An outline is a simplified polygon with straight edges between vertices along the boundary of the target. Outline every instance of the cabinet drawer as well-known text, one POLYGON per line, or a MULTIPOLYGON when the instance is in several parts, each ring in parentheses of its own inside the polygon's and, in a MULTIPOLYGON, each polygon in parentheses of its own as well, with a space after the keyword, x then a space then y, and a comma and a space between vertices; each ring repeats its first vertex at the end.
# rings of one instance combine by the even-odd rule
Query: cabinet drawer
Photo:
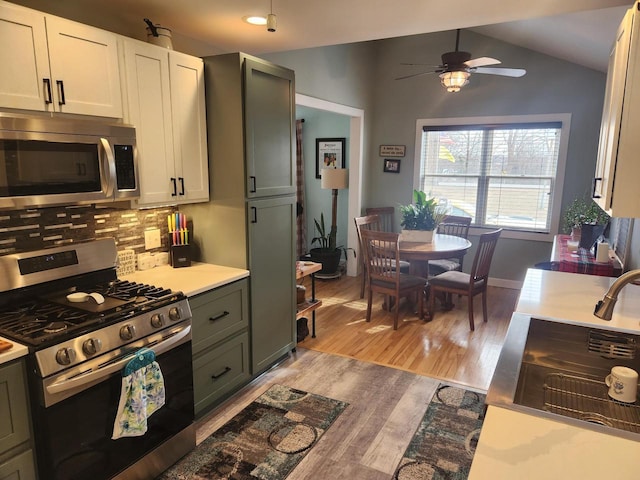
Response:
POLYGON ((23 363, 20 361, 0 367, 0 412, 2 412, 2 417, 0 421, 0 454, 28 440, 30 435, 29 432, 29 417, 27 397, 23 373, 23 363))
POLYGON ((196 415, 204 410, 227 393, 250 379, 248 356, 248 333, 244 333, 233 338, 216 348, 197 356, 193 361, 194 375, 194 385, 195 411, 196 415))
POLYGON ((195 354, 242 330, 248 326, 247 280, 242 280, 196 296, 189 300, 192 313, 193 342, 192 347, 195 354))
POLYGON ((33 454, 32 450, 28 450, 15 456, 3 463, 0 463, 0 480, 29 479, 34 479, 36 478, 33 454))

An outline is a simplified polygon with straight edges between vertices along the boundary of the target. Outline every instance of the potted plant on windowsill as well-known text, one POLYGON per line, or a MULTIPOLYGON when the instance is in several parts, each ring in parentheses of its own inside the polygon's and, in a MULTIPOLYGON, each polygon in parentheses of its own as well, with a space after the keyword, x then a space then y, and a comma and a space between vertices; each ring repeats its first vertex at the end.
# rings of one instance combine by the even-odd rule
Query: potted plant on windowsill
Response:
POLYGON ((422 242, 431 243, 434 231, 438 226, 447 214, 446 209, 439 205, 438 199, 432 198, 428 198, 425 192, 413 190, 413 203, 408 205, 402 205, 399 207, 402 218, 401 225, 403 228, 401 234, 402 241, 417 242, 422 242))
POLYGON ((580 247, 590 249, 598 238, 603 234, 609 222, 610 218, 591 198, 576 198, 567 209, 563 218, 563 228, 565 232, 571 234, 572 239, 576 240, 580 240, 580 247))

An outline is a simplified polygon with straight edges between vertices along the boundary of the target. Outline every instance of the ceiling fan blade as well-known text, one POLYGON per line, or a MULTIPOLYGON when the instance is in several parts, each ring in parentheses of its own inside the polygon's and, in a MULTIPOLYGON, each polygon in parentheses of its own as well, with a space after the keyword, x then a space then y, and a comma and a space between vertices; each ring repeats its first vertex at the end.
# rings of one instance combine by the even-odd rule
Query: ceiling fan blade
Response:
POLYGON ((479 73, 497 75, 512 77, 520 77, 526 74, 526 69, 501 68, 495 68, 477 67, 472 73, 479 73))
POLYGON ((437 73, 439 72, 434 71, 430 71, 428 72, 423 72, 409 75, 396 78, 395 80, 399 80, 406 79, 419 76, 437 73))
POLYGON ((423 66, 434 68, 444 68, 444 66, 442 65, 436 65, 420 63, 400 63, 400 65, 407 66, 423 66))
POLYGON ((486 57, 480 57, 478 58, 472 59, 465 62, 467 66, 472 68, 475 67, 479 67, 492 65, 496 65, 502 62, 494 58, 486 57))

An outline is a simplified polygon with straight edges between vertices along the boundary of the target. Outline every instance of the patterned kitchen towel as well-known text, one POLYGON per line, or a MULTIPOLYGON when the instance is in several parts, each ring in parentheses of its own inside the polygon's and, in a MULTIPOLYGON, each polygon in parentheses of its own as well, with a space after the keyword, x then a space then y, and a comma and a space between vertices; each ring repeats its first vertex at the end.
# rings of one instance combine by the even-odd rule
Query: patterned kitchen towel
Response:
POLYGON ((119 406, 116 414, 112 439, 144 435, 147 430, 147 419, 165 403, 165 395, 164 380, 159 365, 155 360, 155 352, 144 349, 137 352, 134 358, 124 368, 122 374, 122 385, 119 406))

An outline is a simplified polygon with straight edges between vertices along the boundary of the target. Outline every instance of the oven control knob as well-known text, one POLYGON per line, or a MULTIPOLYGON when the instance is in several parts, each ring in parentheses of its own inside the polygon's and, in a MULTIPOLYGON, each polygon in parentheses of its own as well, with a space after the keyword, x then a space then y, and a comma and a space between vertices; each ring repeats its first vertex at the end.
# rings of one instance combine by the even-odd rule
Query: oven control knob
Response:
POLYGON ((163 326, 163 315, 161 314, 153 314, 151 317, 151 325, 156 328, 159 328, 163 326))
POLYGON ((60 348, 56 354, 56 360, 58 364, 63 365, 70 365, 76 359, 76 355, 75 351, 71 348, 65 348, 60 348))
POLYGON ((119 334, 121 339, 126 341, 127 340, 132 340, 135 335, 135 327, 132 325, 124 325, 120 330, 119 334))
POLYGON ((96 338, 92 338, 83 342, 82 348, 85 354, 90 355, 94 355, 102 349, 102 343, 100 339, 96 338))
POLYGON ((169 311, 169 316, 170 320, 175 321, 179 320, 181 317, 180 310, 176 307, 172 307, 169 311))

